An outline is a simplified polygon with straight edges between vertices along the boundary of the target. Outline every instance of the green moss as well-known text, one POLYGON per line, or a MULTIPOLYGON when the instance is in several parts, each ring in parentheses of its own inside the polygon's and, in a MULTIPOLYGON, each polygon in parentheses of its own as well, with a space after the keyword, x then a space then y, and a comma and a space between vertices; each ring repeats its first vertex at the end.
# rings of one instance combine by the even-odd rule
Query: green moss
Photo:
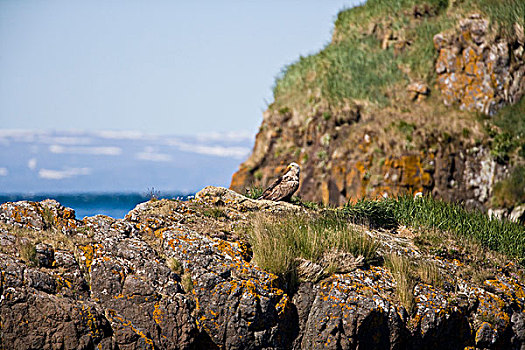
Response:
POLYGON ((505 162, 509 160, 511 153, 517 150, 520 157, 525 158, 525 151, 521 152, 525 149, 525 98, 522 97, 516 104, 507 106, 498 112, 492 119, 489 125, 493 124, 497 126, 500 130, 488 129, 489 136, 493 137, 491 152, 498 161, 505 162))
POLYGON ((493 188, 492 204, 497 207, 511 207, 525 202, 525 166, 516 166, 511 172, 509 176, 505 179, 496 183, 493 188))

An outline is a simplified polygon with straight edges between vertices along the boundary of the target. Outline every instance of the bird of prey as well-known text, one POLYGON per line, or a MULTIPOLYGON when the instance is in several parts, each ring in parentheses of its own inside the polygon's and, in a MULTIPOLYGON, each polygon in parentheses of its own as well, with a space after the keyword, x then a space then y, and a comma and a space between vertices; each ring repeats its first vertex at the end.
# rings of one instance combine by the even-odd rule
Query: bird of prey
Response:
POLYGON ((293 161, 286 169, 286 173, 282 176, 277 179, 266 189, 258 199, 264 199, 276 201, 289 201, 294 193, 295 193, 299 186, 299 180, 300 168, 298 164, 293 161))

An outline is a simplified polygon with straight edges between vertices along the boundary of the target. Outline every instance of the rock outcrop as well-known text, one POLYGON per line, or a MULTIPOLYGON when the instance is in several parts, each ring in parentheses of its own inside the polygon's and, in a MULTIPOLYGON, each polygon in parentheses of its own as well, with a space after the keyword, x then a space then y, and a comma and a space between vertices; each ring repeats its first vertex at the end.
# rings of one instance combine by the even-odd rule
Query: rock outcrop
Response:
POLYGON ((437 74, 437 84, 447 105, 458 104, 460 108, 472 111, 479 111, 489 115, 495 114, 501 107, 518 102, 525 93, 525 49, 523 39, 523 28, 516 22, 515 29, 515 35, 512 39, 499 37, 493 32, 489 31, 489 21, 478 14, 474 14, 469 17, 461 20, 459 24, 459 30, 452 33, 438 34, 434 37, 434 44, 438 54, 435 70, 437 74))
POLYGON ((381 254, 399 254, 416 258, 418 262, 432 261, 445 281, 436 286, 419 281, 414 286, 414 306, 407 311, 396 292, 401 283, 392 272, 382 264, 366 266, 357 258, 339 272, 300 282, 291 290, 279 277, 260 268, 252 259, 252 250, 242 230, 256 214, 279 215, 286 213, 316 214, 312 210, 286 203, 253 200, 223 188, 207 187, 191 201, 154 200, 138 205, 122 221, 100 215, 77 220, 73 211, 54 201, 5 203, 0 206, 0 342, 5 349, 359 349, 412 349, 453 348, 521 349, 525 347, 525 293, 519 277, 524 271, 511 263, 500 267, 499 273, 476 282, 467 274, 460 273, 468 262, 468 256, 429 255, 413 245, 418 233, 403 227, 391 232, 361 228, 379 242, 381 254))
MULTIPOLYGON (((249 187, 267 187, 287 164, 294 161, 302 166, 302 178, 298 196, 307 200, 338 205, 364 197, 375 198, 417 192, 429 193, 449 201, 460 201, 471 207, 486 209, 490 208, 494 185, 508 175, 513 165, 524 163, 522 157, 511 162, 503 161, 494 156, 495 143, 488 134, 487 127, 474 113, 485 113, 488 119, 504 106, 518 103, 525 93, 525 63, 522 25, 516 23, 511 34, 504 36, 498 33, 498 24, 476 13, 460 18, 448 29, 433 37, 435 61, 426 83, 401 63, 397 63, 397 70, 401 70, 410 81, 403 86, 392 86, 388 105, 380 106, 362 98, 351 98, 335 103, 309 90, 304 93, 311 97, 300 106, 286 96, 276 96, 276 102, 265 111, 252 153, 233 176, 230 188, 242 193, 249 187)), ((438 16, 439 10, 426 4, 413 8, 413 19, 408 14, 401 23, 389 18, 374 18, 368 28, 360 28, 356 23, 347 33, 336 26, 331 46, 337 45, 348 37, 360 37, 378 44, 392 41, 405 43, 405 50, 414 50, 410 44, 420 38, 405 39, 406 32, 419 27, 427 31, 427 18, 438 16)), ((501 146, 506 150, 522 143, 520 137, 501 146)), ((456 12, 454 8, 439 14, 444 20, 456 12)), ((303 77, 305 84, 313 79, 314 73, 310 72, 303 77)), ((391 50, 388 45, 382 45, 383 50, 391 50)), ((350 66, 347 75, 354 76, 350 66)), ((325 55, 324 50, 315 57, 325 55)))

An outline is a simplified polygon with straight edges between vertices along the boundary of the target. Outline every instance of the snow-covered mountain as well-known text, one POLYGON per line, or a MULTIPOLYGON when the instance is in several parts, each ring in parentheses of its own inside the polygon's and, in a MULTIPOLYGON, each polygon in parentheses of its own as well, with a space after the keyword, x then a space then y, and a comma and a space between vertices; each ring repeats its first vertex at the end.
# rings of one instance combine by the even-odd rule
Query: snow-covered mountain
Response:
POLYGON ((66 131, 4 130, 0 129, 0 193, 63 192, 144 192, 151 188, 164 192, 193 192, 207 185, 228 186, 233 173, 248 155, 253 142, 254 136, 249 133, 204 134, 193 136, 155 136, 133 131, 66 131))

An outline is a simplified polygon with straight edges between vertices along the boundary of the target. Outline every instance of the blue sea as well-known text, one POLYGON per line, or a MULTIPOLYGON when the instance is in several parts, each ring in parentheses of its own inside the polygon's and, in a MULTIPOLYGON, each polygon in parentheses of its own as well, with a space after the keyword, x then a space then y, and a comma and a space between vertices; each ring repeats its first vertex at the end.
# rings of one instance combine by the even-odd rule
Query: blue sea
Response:
MULTIPOLYGON (((105 215, 119 219, 123 217, 138 204, 149 200, 151 195, 136 193, 62 193, 58 194, 0 194, 0 203, 20 201, 22 200, 33 201, 40 201, 46 199, 55 199, 63 205, 74 209, 78 220, 86 216, 93 216, 99 214, 105 215)), ((190 194, 172 193, 166 193, 155 196, 160 199, 164 198, 186 200, 190 194)))

